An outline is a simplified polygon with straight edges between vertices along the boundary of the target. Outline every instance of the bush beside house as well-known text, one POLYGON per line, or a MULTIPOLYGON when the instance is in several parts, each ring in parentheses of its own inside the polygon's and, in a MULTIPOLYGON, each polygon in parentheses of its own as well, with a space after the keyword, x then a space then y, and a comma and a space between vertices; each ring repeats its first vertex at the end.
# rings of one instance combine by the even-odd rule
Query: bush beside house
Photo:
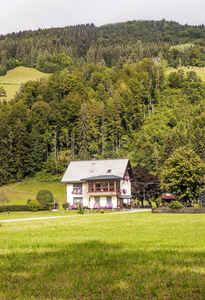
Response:
POLYGON ((53 207, 54 203, 54 198, 52 192, 48 190, 40 190, 37 195, 36 198, 38 201, 40 205, 40 210, 46 210, 47 208, 51 209, 53 207))

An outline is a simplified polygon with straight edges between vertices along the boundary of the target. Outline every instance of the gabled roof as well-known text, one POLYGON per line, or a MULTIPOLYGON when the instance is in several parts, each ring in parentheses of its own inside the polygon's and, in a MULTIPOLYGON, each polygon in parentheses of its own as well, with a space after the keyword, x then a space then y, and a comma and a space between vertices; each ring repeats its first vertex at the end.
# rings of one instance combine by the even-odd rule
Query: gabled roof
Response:
MULTIPOLYGON (((95 178, 100 176, 102 181, 107 176, 111 177, 112 176, 118 177, 120 179, 124 177, 125 173, 126 170, 128 166, 131 168, 130 164, 129 159, 106 159, 105 160, 101 160, 79 161, 71 161, 65 173, 61 182, 75 182, 91 180, 93 180, 89 178, 95 178)), ((95 180, 97 179, 92 179, 95 180)))

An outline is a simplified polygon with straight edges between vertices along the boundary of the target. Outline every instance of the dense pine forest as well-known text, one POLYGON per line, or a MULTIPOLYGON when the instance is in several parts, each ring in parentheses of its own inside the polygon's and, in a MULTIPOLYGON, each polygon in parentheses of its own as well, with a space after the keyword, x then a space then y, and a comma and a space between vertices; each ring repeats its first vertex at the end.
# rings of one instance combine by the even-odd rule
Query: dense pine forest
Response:
POLYGON ((62 53, 68 55, 76 66, 82 66, 86 64, 94 63, 111 68, 133 63, 143 60, 145 58, 158 58, 166 60, 169 66, 188 65, 205 66, 205 29, 204 25, 198 26, 180 25, 179 23, 163 20, 159 21, 136 21, 107 25, 95 28, 94 24, 81 25, 62 28, 40 29, 36 31, 26 31, 4 35, 0 35, 0 75, 5 74, 8 69, 11 69, 20 64, 29 67, 35 67, 41 71, 51 73, 59 70, 58 60, 56 56, 62 53))
POLYGON ((205 162, 205 85, 192 70, 191 66, 205 67, 205 26, 189 26, 163 20, 161 21, 136 21, 96 27, 92 24, 74 26, 65 28, 54 28, 42 30, 21 32, 0 36, 0 75, 4 75, 7 71, 20 65, 31 67, 50 74, 49 78, 25 83, 10 102, 1 101, 0 106, 0 185, 19 180, 32 176, 37 172, 56 174, 62 174, 71 159, 112 158, 129 157, 134 166, 138 163, 145 165, 154 173, 160 172, 165 162, 176 149, 183 146, 193 150, 205 162), (166 75, 166 66, 190 66, 190 71, 185 74, 181 69, 166 75))

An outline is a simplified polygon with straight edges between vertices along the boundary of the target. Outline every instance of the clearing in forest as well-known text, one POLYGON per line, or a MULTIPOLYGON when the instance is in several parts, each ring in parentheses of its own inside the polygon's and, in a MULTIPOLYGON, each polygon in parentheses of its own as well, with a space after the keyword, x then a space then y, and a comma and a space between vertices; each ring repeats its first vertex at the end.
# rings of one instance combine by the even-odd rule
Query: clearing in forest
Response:
POLYGON ((9 70, 5 76, 0 76, 0 86, 3 86, 5 90, 7 95, 6 97, 2 97, 1 100, 5 99, 7 101, 12 99, 17 91, 18 91, 22 83, 24 83, 31 80, 35 80, 49 76, 49 74, 43 73, 33 68, 30 68, 21 66, 19 67, 14 68, 16 69, 9 70))

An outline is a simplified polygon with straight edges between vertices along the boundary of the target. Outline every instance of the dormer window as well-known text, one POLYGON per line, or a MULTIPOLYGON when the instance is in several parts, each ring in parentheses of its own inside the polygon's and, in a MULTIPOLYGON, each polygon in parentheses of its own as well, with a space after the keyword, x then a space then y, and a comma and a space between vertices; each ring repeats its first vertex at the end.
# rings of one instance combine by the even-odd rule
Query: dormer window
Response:
POLYGON ((107 173, 111 173, 112 171, 113 170, 109 169, 108 168, 107 173))

